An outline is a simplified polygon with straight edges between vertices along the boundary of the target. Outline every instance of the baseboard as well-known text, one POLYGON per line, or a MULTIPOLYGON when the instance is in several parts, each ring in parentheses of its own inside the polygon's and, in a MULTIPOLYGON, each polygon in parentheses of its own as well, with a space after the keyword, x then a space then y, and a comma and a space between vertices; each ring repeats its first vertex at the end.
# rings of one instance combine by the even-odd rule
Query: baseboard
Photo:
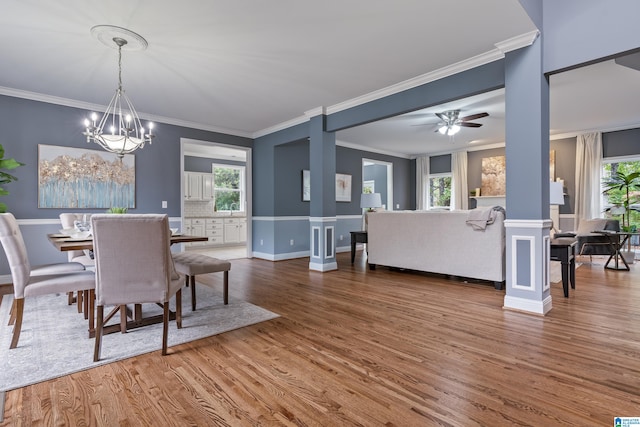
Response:
POLYGON ((546 315, 552 308, 552 301, 550 295, 542 301, 538 301, 506 295, 504 298, 504 302, 503 309, 540 315, 546 315))

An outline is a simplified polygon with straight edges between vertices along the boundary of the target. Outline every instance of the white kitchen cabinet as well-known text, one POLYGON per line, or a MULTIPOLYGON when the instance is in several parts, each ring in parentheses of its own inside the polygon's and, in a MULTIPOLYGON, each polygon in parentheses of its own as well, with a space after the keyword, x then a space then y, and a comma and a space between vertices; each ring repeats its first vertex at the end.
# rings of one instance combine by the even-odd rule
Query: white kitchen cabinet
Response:
POLYGON ((224 223, 223 219, 206 219, 206 235, 209 239, 207 244, 219 245, 224 243, 224 223))
POLYGON ((190 201, 214 200, 214 183, 213 174, 194 172, 185 172, 184 181, 185 188, 184 193, 185 200, 190 201))
POLYGON ((240 242, 239 218, 224 218, 224 240, 225 244, 230 243, 236 243, 240 242))
POLYGON ((214 187, 214 178, 213 174, 201 174, 202 186, 202 200, 213 200, 215 196, 214 187))
POLYGON ((233 243, 241 243, 246 242, 247 237, 246 224, 246 218, 224 218, 224 244, 233 243))
MULTIPOLYGON (((184 232, 189 235, 197 236, 201 236, 203 237, 207 236, 206 231, 206 220, 202 218, 192 218, 184 220, 184 232)), ((187 246, 200 246, 205 244, 208 242, 190 242, 184 244, 187 246)))

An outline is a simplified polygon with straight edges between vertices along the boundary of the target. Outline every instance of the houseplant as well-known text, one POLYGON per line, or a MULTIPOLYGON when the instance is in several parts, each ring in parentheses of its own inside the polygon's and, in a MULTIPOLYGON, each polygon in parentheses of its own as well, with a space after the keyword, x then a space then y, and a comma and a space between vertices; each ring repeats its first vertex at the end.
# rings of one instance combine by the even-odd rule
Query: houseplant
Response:
MULTIPOLYGON (((614 170, 611 176, 603 179, 603 192, 608 198, 609 203, 623 208, 621 227, 622 231, 627 232, 635 232, 637 226, 631 223, 631 208, 633 204, 639 201, 638 194, 640 190, 640 172, 636 171, 628 171, 614 170)), ((635 254, 630 248, 630 238, 627 241, 627 251, 620 251, 627 262, 634 262, 635 254)), ((614 210, 610 207, 609 210, 614 210)))
MULTIPOLYGON (((0 143, 0 195, 8 195, 10 192, 4 189, 4 185, 17 180, 19 179, 5 171, 16 169, 16 168, 24 165, 23 163, 19 162, 12 158, 8 159, 4 159, 5 152, 3 147, 0 143)), ((0 202, 0 213, 5 213, 7 210, 7 204, 0 202)))

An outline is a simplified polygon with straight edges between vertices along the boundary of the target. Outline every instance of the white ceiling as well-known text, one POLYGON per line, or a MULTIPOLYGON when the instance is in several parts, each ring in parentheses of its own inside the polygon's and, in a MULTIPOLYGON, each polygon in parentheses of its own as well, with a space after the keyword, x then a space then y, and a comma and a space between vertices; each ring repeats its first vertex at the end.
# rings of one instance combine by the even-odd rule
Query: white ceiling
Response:
MULTIPOLYGON (((92 26, 106 24, 120 26, 145 36, 150 46, 143 52, 123 52, 123 85, 142 118, 251 137, 304 116, 304 112, 323 106, 329 108, 356 101, 377 91, 497 50, 495 45, 536 30, 517 0, 393 0, 327 0, 320 2, 293 0, 250 1, 194 0, 118 0, 103 2, 80 0, 3 0, 0 18, 0 56, 3 66, 0 75, 0 93, 49 100, 90 109, 106 105, 117 85, 117 52, 101 44, 89 34, 92 26)), ((504 141, 504 95, 498 91, 337 134, 339 141, 406 156, 460 149, 472 139, 481 144, 504 141), (432 127, 413 125, 437 121, 432 113, 457 108, 465 115, 486 111, 491 115, 479 121, 485 126, 475 129, 463 129, 453 140, 434 133, 432 127)), ((624 126, 639 123, 638 102, 631 96, 640 83, 639 72, 610 63, 552 77, 552 128, 555 133, 624 126)))

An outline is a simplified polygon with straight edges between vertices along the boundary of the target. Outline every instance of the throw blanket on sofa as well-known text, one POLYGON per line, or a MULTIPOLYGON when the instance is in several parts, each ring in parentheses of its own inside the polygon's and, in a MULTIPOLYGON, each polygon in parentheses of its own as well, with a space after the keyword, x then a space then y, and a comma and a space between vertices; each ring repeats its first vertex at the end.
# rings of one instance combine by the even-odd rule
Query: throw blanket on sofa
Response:
POLYGON ((465 223, 469 225, 475 230, 485 230, 488 225, 493 224, 497 216, 497 212, 502 212, 504 215, 504 209, 499 206, 495 206, 491 208, 481 209, 474 209, 469 211, 468 217, 465 223))

